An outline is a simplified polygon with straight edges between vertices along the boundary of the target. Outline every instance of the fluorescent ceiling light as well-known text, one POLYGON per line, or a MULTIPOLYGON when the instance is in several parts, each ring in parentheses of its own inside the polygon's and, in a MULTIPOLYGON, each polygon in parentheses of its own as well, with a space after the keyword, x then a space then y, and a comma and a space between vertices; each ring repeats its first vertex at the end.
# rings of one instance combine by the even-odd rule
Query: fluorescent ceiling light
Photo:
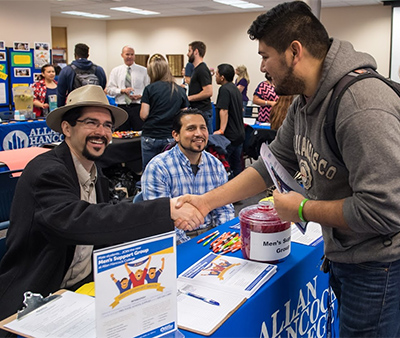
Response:
POLYGON ((157 12, 146 10, 139 9, 125 6, 126 7, 118 7, 110 8, 111 10, 115 10, 119 11, 126 12, 143 15, 157 15, 161 13, 157 12))
POLYGON ((94 14, 90 13, 77 11, 65 11, 60 13, 64 14, 73 15, 86 17, 95 18, 106 18, 110 16, 106 15, 94 14))
POLYGON ((263 6, 257 4, 251 3, 248 3, 244 4, 232 4, 231 6, 237 7, 245 9, 252 8, 263 8, 263 6))
POLYGON ((212 0, 215 2, 219 3, 236 7, 245 9, 252 8, 263 8, 263 6, 245 1, 239 0, 212 0))

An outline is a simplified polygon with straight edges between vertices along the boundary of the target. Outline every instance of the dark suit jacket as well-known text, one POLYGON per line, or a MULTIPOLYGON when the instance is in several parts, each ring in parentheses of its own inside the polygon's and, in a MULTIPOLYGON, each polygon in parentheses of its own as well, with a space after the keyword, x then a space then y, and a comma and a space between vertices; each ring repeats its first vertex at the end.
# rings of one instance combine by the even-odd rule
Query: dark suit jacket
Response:
POLYGON ((41 294, 45 297, 59 289, 66 272, 72 261, 76 245, 108 246, 174 230, 174 225, 170 217, 170 204, 168 198, 138 203, 120 203, 115 205, 108 203, 107 179, 99 175, 96 185, 97 200, 98 204, 91 204, 80 199, 80 189, 77 176, 68 145, 64 142, 56 148, 33 159, 26 167, 17 185, 10 216, 10 225, 7 237, 7 251, 0 264, 0 320, 14 313, 23 306, 23 294, 27 291, 41 294))

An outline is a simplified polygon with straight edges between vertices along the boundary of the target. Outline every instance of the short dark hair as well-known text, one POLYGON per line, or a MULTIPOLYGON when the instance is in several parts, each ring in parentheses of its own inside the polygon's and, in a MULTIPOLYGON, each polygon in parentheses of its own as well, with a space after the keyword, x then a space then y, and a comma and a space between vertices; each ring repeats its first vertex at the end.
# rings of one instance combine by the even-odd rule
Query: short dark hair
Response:
POLYGON ((61 119, 61 122, 66 121, 72 126, 74 126, 76 125, 76 121, 82 116, 82 108, 84 107, 75 107, 71 109, 64 114, 61 119))
POLYGON ((221 64, 217 66, 217 67, 219 75, 224 76, 224 77, 228 82, 232 82, 235 75, 235 71, 233 66, 229 64, 221 64))
POLYGON ((203 111, 200 110, 196 108, 189 108, 187 109, 182 109, 174 116, 172 128, 173 130, 174 131, 179 134, 182 127, 182 123, 181 120, 183 116, 190 115, 201 115, 204 119, 207 124, 207 119, 203 111))
POLYGON ((324 26, 312 12, 310 7, 304 1, 295 1, 279 4, 267 12, 258 16, 256 20, 251 25, 247 32, 252 40, 256 39, 262 41, 267 45, 277 50, 278 53, 282 53, 287 50, 291 43, 296 40, 300 42, 310 53, 314 58, 323 59, 328 51, 330 44, 329 36, 324 26))
POLYGON ((206 45, 201 41, 194 41, 188 45, 191 46, 193 51, 197 49, 199 53, 200 57, 204 57, 206 52, 206 45))
POLYGON ((75 45, 75 51, 74 49, 75 56, 77 56, 79 58, 88 58, 89 54, 89 46, 86 46, 88 45, 81 43, 79 43, 75 45))

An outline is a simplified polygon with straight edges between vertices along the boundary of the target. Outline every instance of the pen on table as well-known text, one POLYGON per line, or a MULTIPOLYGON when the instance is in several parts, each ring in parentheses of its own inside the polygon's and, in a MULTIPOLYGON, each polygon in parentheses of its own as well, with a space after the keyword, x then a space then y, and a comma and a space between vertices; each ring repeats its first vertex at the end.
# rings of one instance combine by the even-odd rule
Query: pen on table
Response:
POLYGON ((206 241, 203 243, 203 246, 207 245, 207 244, 217 236, 218 236, 219 232, 218 230, 217 233, 216 233, 206 241))
POLYGON ((212 305, 220 306, 220 303, 212 299, 208 298, 195 294, 191 292, 188 292, 181 290, 178 291, 188 296, 190 296, 197 299, 201 300, 212 305))
POLYGON ((230 234, 230 232, 226 233, 228 232, 224 232, 223 234, 216 239, 217 240, 213 242, 213 244, 218 245, 230 234))
POLYGON ((217 230, 212 233, 198 240, 197 243, 200 243, 204 240, 212 236, 216 233, 219 233, 219 230, 217 230))

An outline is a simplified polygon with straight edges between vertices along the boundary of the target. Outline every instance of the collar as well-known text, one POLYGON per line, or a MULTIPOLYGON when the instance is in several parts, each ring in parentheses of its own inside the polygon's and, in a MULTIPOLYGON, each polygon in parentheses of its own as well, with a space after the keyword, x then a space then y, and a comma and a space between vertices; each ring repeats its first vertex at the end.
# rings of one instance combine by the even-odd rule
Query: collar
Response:
POLYGON ((84 168, 82 164, 76 156, 71 152, 71 154, 76 171, 80 185, 84 187, 88 187, 91 183, 95 184, 97 180, 97 170, 96 165, 93 165, 90 172, 87 172, 85 168, 84 168))

